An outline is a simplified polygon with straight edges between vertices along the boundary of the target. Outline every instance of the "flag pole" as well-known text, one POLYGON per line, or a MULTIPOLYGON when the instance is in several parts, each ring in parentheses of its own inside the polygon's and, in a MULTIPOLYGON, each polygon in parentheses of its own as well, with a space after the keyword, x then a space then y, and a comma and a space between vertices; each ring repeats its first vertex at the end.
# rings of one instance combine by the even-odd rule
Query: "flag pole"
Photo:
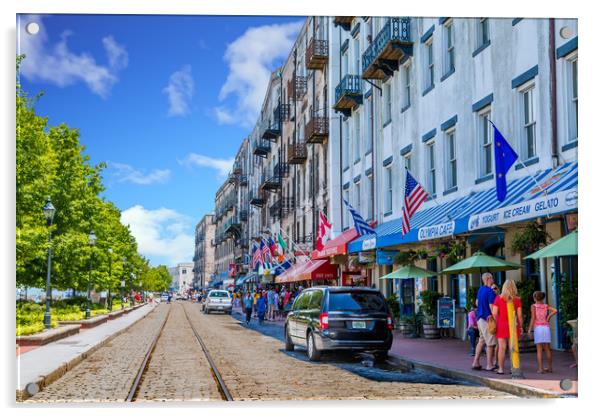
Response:
MULTIPOLYGON (((303 254, 303 255, 307 257, 309 261, 313 264, 313 261, 310 254, 295 243, 293 239, 285 232, 284 231, 280 226, 278 226, 279 232, 289 239, 291 243, 291 246, 293 249, 298 248, 303 254)), ((293 257, 297 258, 294 255, 294 250, 293 252, 293 257)))
MULTIPOLYGON (((537 180, 531 173, 528 167, 520 158, 517 161, 517 163, 520 163, 525 169, 529 176, 540 190, 542 192, 543 192, 546 198, 546 208, 547 214, 546 214, 548 219, 551 217, 550 212, 550 208, 548 202, 548 194, 547 189, 543 188, 537 180)), ((496 126, 491 120, 487 119, 495 129, 499 131, 496 126)))

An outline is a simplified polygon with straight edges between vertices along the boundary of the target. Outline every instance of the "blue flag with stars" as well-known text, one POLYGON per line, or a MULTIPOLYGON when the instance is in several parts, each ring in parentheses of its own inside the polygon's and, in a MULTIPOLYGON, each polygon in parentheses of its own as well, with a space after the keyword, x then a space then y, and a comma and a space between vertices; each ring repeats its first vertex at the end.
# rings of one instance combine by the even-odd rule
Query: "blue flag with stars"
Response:
POLYGON ((518 158, 517 154, 493 123, 492 123, 494 130, 494 158, 495 162, 496 184, 497 198, 501 203, 506 197, 507 192, 506 175, 507 173, 518 158))

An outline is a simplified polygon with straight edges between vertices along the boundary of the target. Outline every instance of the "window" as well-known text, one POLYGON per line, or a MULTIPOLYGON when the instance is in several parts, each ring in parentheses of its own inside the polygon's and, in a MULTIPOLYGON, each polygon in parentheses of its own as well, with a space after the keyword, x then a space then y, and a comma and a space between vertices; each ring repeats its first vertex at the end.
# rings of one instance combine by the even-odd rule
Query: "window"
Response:
POLYGON ((360 44, 359 39, 355 38, 353 42, 354 56, 354 74, 357 75, 361 73, 360 68, 360 61, 361 57, 360 50, 360 44))
POLYGON ((453 20, 449 18, 444 27, 443 35, 444 37, 444 44, 445 48, 444 53, 444 71, 443 75, 447 75, 453 71, 455 67, 454 56, 454 41, 453 20))
POLYGON ((186 274, 187 272, 187 270, 186 269, 182 269, 182 274, 186 274))
POLYGON ((354 163, 359 161, 360 159, 361 144, 360 125, 360 115, 359 113, 354 116, 353 120, 354 126, 354 135, 353 139, 354 143, 353 142, 354 152, 354 163))
POLYGON ((431 35, 431 38, 425 42, 425 83, 424 87, 425 91, 427 91, 434 86, 434 72, 433 49, 433 39, 431 35))
MULTIPOLYGON (((343 220, 343 226, 345 229, 349 228, 349 211, 348 209, 344 209, 343 220)), ((349 190, 345 190, 344 195, 345 200, 349 202, 350 202, 349 196, 349 190)))
POLYGON ((361 207, 361 201, 360 184, 359 182, 354 185, 354 205, 353 205, 356 210, 361 213, 362 212, 361 207))
POLYGON ((309 302, 309 309, 311 309, 316 310, 321 308, 323 296, 323 292, 321 290, 318 290, 314 291, 309 302))
POLYGON ((457 171, 456 148, 456 144, 455 129, 451 129, 445 132, 446 140, 446 154, 447 158, 446 169, 446 189, 451 189, 457 186, 457 171))
POLYGON ((343 139, 343 168, 346 169, 349 167, 349 128, 348 124, 345 120, 343 123, 343 127, 342 131, 343 135, 342 141, 343 139))
POLYGON ((489 121, 491 116, 491 110, 489 107, 478 114, 478 120, 479 162, 479 176, 482 177, 486 176, 492 173, 493 166, 492 157, 492 132, 491 125, 489 121))
POLYGON ((575 58, 569 61, 569 80, 568 85, 569 89, 568 93, 569 101, 569 141, 576 141, 578 138, 578 60, 576 56, 575 58))
POLYGON ((373 188, 374 184, 373 179, 373 175, 371 175, 367 177, 367 192, 366 197, 368 201, 367 204, 367 211, 366 219, 370 220, 374 218, 373 199, 374 195, 372 194, 374 193, 373 188))
POLYGON ((436 192, 436 176, 435 153, 435 144, 434 139, 426 144, 427 176, 427 191, 431 196, 435 196, 436 192))
POLYGON ((372 131, 373 127, 373 116, 374 118, 373 109, 373 102, 372 97, 369 97, 366 105, 367 111, 364 112, 365 120, 365 142, 364 140, 366 154, 372 151, 372 147, 373 133, 372 131))
POLYGON ((490 41, 489 32, 489 23, 488 18, 479 18, 477 24, 477 49, 488 45, 490 41))
POLYGON ((410 65, 408 62, 403 68, 403 76, 402 80, 403 84, 402 105, 402 111, 406 109, 410 106, 411 101, 410 100, 410 65))
POLYGON ((383 125, 388 124, 391 120, 391 85, 392 84, 388 83, 383 85, 383 125))
POLYGON ((392 170, 390 167, 385 169, 385 179, 384 183, 385 187, 385 213, 391 213, 392 211, 393 188, 392 183, 392 170))
POLYGON ((409 154, 405 155, 404 158, 404 166, 407 170, 411 172, 412 171, 411 154, 410 152, 409 154))
POLYGON ((536 156, 536 125, 534 113, 534 84, 532 84, 520 91, 521 108, 522 116, 522 132, 521 136, 522 140, 521 147, 521 160, 527 160, 536 156))

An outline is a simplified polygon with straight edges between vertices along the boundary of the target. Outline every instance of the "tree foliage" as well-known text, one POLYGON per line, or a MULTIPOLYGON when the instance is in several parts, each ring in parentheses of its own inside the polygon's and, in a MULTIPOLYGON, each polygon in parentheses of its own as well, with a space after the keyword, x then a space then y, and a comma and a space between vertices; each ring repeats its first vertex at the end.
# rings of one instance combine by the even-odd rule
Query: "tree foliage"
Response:
MULTIPOLYGON (((138 253, 136 241, 128 227, 120 222, 121 211, 101 195, 105 188, 102 183, 102 173, 106 163, 92 164, 81 143, 79 131, 65 124, 49 126, 47 118, 36 114, 35 105, 42 95, 32 98, 23 90, 17 76, 16 93, 16 280, 17 286, 45 287, 49 233, 52 232, 52 287, 59 289, 85 290, 90 278, 94 288, 100 290, 110 289, 114 294, 121 286, 121 279, 126 280, 128 289, 164 290, 169 284, 169 274, 165 266, 150 267, 147 260, 138 253), (48 228, 41 209, 49 196, 56 209, 53 224, 48 228), (89 246, 89 233, 95 231, 97 241, 95 246, 89 246), (132 273, 140 277, 136 283, 132 277, 132 273)), ((17 58, 17 75, 20 62, 24 57, 17 58)))

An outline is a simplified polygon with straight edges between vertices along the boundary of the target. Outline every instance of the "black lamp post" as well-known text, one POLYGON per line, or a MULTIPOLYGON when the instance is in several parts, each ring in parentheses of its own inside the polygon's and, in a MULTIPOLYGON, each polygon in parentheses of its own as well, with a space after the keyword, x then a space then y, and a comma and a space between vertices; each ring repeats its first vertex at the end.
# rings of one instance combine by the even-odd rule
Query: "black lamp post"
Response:
MULTIPOLYGON (((87 305, 85 314, 85 318, 88 319, 90 318, 91 295, 91 290, 92 268, 92 263, 93 253, 91 250, 90 258, 90 262, 89 275, 87 293, 87 305)), ((96 241, 96 236, 94 232, 95 231, 91 231, 89 238, 89 244, 92 250, 96 241)))
POLYGON ((108 311, 111 312, 112 310, 112 305, 111 290, 112 266, 112 255, 113 251, 112 248, 108 248, 109 260, 109 277, 108 290, 107 301, 108 311))
POLYGON ((131 291, 130 295, 131 299, 131 306, 135 306, 134 287, 134 281, 136 280, 136 276, 133 272, 130 274, 131 280, 131 291))
POLYGON ((47 226, 49 227, 48 244, 47 272, 46 285, 46 308, 44 316, 44 325, 46 329, 51 329, 51 312, 50 308, 51 302, 51 230, 50 226, 52 225, 53 220, 56 210, 51 201, 50 197, 48 197, 46 203, 42 209, 45 218, 47 226))
POLYGON ((125 285, 125 272, 127 263, 127 259, 124 255, 122 258, 123 270, 124 275, 123 275, 121 283, 121 291, 120 289, 121 297, 121 309, 124 309, 124 293, 123 293, 125 285))

